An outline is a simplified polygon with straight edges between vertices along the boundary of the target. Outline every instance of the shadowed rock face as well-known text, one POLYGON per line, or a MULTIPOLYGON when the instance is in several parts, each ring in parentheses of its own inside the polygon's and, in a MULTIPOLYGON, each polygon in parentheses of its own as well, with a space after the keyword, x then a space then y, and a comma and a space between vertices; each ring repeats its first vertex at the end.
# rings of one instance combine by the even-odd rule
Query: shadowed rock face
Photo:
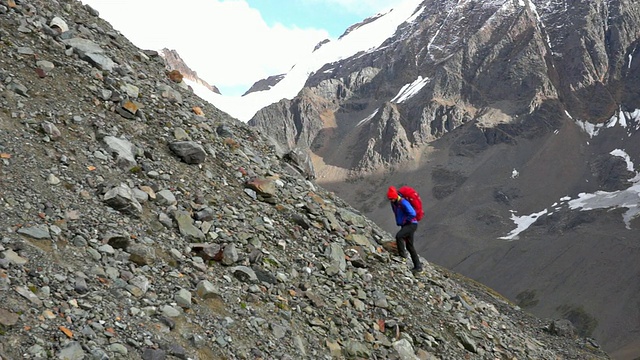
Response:
POLYGON ((427 217, 418 229, 419 246, 427 258, 492 285, 511 298, 527 298, 528 309, 541 316, 571 318, 622 360, 640 356, 636 325, 625 325, 630 315, 638 323, 637 300, 640 290, 632 278, 638 273, 637 218, 628 226, 622 221, 625 208, 582 212, 553 205, 561 199, 599 191, 619 191, 629 188, 635 173, 622 158, 611 153, 622 148, 636 164, 640 159, 638 135, 640 95, 640 3, 633 1, 437 1, 425 0, 413 22, 403 24, 379 49, 326 65, 308 78, 305 88, 297 98, 264 108, 249 122, 288 146, 307 145, 317 161, 314 166, 319 182, 360 209, 389 231, 395 230, 383 195, 388 184, 409 184, 417 188, 427 204, 427 217), (498 240, 516 227, 512 217, 537 213, 547 210, 517 241, 498 240), (409 94, 402 89, 409 84, 420 90, 409 94), (613 307, 608 300, 613 294, 620 301, 613 307))

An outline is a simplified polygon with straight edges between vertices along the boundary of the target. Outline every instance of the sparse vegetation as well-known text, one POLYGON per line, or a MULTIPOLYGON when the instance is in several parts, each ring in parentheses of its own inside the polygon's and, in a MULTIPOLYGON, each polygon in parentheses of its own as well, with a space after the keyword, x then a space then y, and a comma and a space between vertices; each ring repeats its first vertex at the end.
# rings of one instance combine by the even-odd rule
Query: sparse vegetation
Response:
POLYGON ((539 303, 539 299, 536 298, 536 291, 534 290, 526 290, 522 292, 521 292, 517 295, 516 296, 517 305, 524 309, 533 307, 539 303))
POLYGON ((142 167, 140 166, 135 166, 131 168, 130 169, 129 171, 133 174, 137 174, 141 172, 142 172, 142 167))
POLYGON ((279 263, 275 260, 271 258, 264 258, 263 261, 264 264, 270 266, 277 267, 275 268, 279 267, 279 263))
POLYGON ((574 305, 563 305, 558 308, 564 318, 572 322, 576 329, 579 335, 583 337, 587 337, 591 336, 598 324, 596 318, 589 314, 582 306, 574 305))

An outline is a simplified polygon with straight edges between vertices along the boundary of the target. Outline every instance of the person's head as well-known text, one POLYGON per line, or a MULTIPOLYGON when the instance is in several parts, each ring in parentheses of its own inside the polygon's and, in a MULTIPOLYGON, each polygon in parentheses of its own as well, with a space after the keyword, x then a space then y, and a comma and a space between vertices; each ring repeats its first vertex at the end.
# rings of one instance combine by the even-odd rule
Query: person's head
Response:
POLYGON ((398 193, 395 187, 394 186, 390 186, 388 189, 387 194, 387 198, 391 201, 396 201, 400 198, 398 193))

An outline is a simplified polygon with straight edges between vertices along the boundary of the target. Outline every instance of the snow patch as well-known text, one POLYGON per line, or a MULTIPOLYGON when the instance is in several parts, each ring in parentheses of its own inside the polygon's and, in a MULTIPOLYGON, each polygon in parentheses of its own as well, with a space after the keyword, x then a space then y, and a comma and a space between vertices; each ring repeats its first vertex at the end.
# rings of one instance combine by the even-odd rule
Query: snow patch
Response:
MULTIPOLYGON (((625 111, 621 110, 616 114, 611 117, 608 121, 602 124, 592 124, 587 121, 575 120, 576 124, 592 138, 598 135, 603 128, 612 128, 619 125, 621 127, 627 129, 628 136, 632 135, 634 131, 640 130, 640 108, 633 111, 625 111), (636 124, 633 129, 630 128, 630 124, 636 124)), ((567 112, 566 115, 573 119, 567 112)))
POLYGON ((511 219, 517 224, 517 228, 510 232, 507 236, 501 237, 498 239, 511 240, 515 240, 519 239, 518 235, 522 232, 529 228, 539 217, 548 213, 547 208, 541 212, 523 216, 516 216, 514 211, 512 211, 511 219))
POLYGON ((640 183, 636 180, 640 179, 636 176, 634 185, 625 190, 610 192, 600 191, 590 194, 583 193, 579 194, 578 198, 568 202, 569 207, 573 210, 578 209, 584 211, 598 209, 605 209, 626 208, 627 210, 623 216, 623 220, 627 229, 630 229, 630 221, 640 214, 640 183))
POLYGON ((407 100, 419 92, 428 82, 430 78, 423 78, 420 75, 415 81, 409 84, 404 85, 400 90, 396 96, 390 102, 397 103, 401 103, 407 100))
POLYGON ((610 152, 611 155, 620 157, 624 159, 627 165, 627 170, 634 172, 634 164, 631 160, 630 156, 626 153, 626 151, 620 149, 616 149, 610 152))
MULTIPOLYGON (((587 211, 598 209, 609 209, 626 208, 627 210, 623 215, 623 220, 627 229, 631 229, 630 223, 635 218, 640 215, 640 174, 636 172, 636 176, 630 180, 631 186, 626 189, 612 192, 598 191, 594 193, 580 193, 574 200, 567 196, 561 198, 559 203, 555 203, 551 206, 553 210, 558 211, 565 207, 571 210, 587 211)), ((548 213, 547 208, 543 211, 529 215, 521 216, 516 216, 514 211, 512 210, 511 218, 516 225, 516 229, 512 230, 509 234, 498 239, 511 240, 515 240, 519 238, 519 234, 528 229, 539 217, 548 213)), ((614 150, 611 155, 620 156, 629 156, 622 150, 614 150)), ((628 166, 633 172, 633 164, 629 159, 628 166)))
POLYGON ((362 125, 366 123, 372 119, 378 112, 378 110, 375 110, 373 113, 368 116, 357 123, 357 127, 362 125))

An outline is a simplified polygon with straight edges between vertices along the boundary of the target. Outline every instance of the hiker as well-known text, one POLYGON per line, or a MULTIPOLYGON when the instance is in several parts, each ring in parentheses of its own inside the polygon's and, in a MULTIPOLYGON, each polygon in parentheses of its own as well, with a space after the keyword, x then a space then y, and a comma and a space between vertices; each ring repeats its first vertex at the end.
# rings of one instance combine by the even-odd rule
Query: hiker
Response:
POLYGON ((407 258, 407 249, 411 256, 414 266, 412 270, 414 272, 418 272, 422 271, 422 266, 414 246, 414 234, 417 228, 418 221, 416 217, 416 211, 409 201, 401 196, 398 191, 394 186, 390 186, 387 193, 387 197, 391 203, 392 209, 395 215, 396 224, 402 228, 396 233, 396 242, 399 255, 403 258, 407 258))

